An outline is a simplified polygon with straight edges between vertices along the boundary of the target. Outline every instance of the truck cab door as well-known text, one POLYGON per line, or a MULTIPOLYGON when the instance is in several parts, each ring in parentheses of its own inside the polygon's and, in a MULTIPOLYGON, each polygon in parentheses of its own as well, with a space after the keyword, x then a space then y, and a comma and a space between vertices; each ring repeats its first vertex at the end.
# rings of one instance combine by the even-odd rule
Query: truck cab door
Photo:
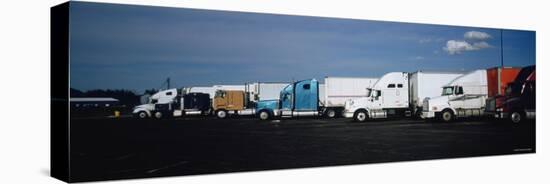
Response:
POLYGON ((533 81, 529 81, 524 84, 523 87, 520 99, 520 101, 525 104, 523 104, 524 108, 529 109, 535 109, 536 107, 536 83, 533 81))
POLYGON ((226 94, 224 91, 217 91, 215 95, 214 102, 214 107, 213 107, 215 110, 220 109, 225 109, 227 105, 226 94))
POLYGON ((283 89, 280 94, 280 98, 281 104, 280 105, 281 110, 292 110, 293 107, 292 106, 294 98, 293 95, 292 90, 293 92, 293 86, 291 85, 289 85, 283 89))
POLYGON ((373 94, 371 99, 370 97, 370 99, 369 105, 366 105, 370 108, 378 109, 383 107, 384 101, 384 91, 382 90, 373 90, 372 92, 373 94))
POLYGON ((453 94, 449 96, 449 103, 450 107, 457 109, 461 109, 466 107, 465 106, 466 97, 461 86, 455 86, 453 90, 453 94))

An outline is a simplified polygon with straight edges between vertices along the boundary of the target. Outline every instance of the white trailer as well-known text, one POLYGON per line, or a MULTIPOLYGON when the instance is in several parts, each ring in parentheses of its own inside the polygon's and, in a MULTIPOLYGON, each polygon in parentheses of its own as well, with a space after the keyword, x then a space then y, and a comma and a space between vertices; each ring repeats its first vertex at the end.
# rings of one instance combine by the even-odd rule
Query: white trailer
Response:
POLYGON ((367 97, 367 88, 371 88, 378 80, 377 78, 369 78, 347 77, 325 77, 325 83, 319 85, 319 92, 320 100, 325 111, 323 114, 330 118, 332 118, 342 114, 345 106, 345 101, 352 100, 364 97, 367 97))
POLYGON ((482 116, 484 112, 485 104, 488 93, 487 82, 487 74, 486 70, 476 70, 463 75, 455 79, 442 87, 442 91, 441 95, 436 97, 425 99, 423 103, 423 107, 422 118, 437 118, 443 121, 450 121, 456 118, 476 116, 482 116))
POLYGON ((320 83, 319 82, 318 91, 319 103, 319 107, 325 107, 325 103, 326 95, 325 97, 326 92, 326 88, 325 86, 327 85, 320 83))
POLYGON ((441 89, 442 87, 463 74, 464 73, 439 72, 432 72, 416 71, 418 72, 411 73, 409 77, 409 93, 412 112, 415 116, 421 116, 422 110, 423 100, 426 98, 439 96, 441 93, 441 89))
POLYGON ((187 93, 204 93, 209 94, 211 99, 214 97, 217 90, 232 90, 245 91, 245 85, 214 85, 212 86, 204 86, 192 87, 188 87, 184 88, 184 91, 187 93))
POLYGON ((214 87, 208 86, 199 86, 195 87, 185 87, 184 90, 185 93, 205 93, 210 95, 210 99, 211 98, 215 95, 216 89, 214 87))
POLYGON ((268 82, 256 82, 254 83, 250 83, 246 85, 246 90, 248 93, 251 102, 256 102, 262 100, 278 100, 280 97, 280 91, 285 87, 289 84, 288 83, 268 82))

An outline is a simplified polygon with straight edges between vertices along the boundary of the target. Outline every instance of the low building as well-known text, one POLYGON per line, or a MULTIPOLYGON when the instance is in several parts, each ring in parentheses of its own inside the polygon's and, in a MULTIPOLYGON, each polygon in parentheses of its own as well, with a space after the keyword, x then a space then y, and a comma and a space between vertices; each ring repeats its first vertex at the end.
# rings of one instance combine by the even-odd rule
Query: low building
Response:
POLYGON ((101 108, 114 106, 119 104, 119 100, 114 98, 106 97, 80 97, 76 98, 70 98, 70 102, 71 108, 101 108))

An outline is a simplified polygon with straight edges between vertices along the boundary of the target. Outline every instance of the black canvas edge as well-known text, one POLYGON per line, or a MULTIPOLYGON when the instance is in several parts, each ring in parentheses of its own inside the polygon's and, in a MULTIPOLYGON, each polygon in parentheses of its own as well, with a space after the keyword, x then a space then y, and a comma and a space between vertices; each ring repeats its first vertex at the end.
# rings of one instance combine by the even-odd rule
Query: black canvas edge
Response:
MULTIPOLYGON (((50 175, 55 178, 65 182, 106 181, 165 177, 178 176, 193 176, 209 174, 236 173, 241 173, 242 171, 185 175, 173 175, 146 177, 146 176, 122 178, 87 180, 75 180, 71 179, 70 148, 70 110, 69 106, 70 92, 70 14, 70 2, 67 2, 51 7, 50 14, 50 66, 51 98, 50 106, 51 110, 50 114, 51 138, 50 158, 51 170, 50 175)), ((407 162, 410 161, 424 161, 445 159, 466 158, 471 158, 489 156, 503 156, 521 154, 525 153, 513 153, 512 154, 492 155, 484 155, 464 157, 453 157, 430 159, 378 162, 382 163, 407 162)), ((198 9, 179 7, 150 6, 153 7, 176 8, 196 10, 217 11, 259 14, 271 14, 269 13, 243 12, 237 11, 223 10, 198 9)), ((340 165, 327 165, 323 166, 287 168, 285 169, 301 169, 338 166, 340 165)), ((142 5, 107 3, 100 4, 109 4, 135 6, 144 6, 142 5)), ((432 24, 420 23, 394 22, 399 23, 426 25, 432 25, 432 24)), ((434 24, 438 26, 467 27, 469 26, 458 26, 452 25, 434 24)), ((297 16, 303 15, 281 14, 274 14, 274 15, 297 16)), ((530 152, 525 152, 528 154, 536 153, 536 147, 530 152)), ((537 32, 533 30, 527 30, 511 29, 509 30, 528 31, 537 32)), ((249 170, 244 172, 264 171, 266 170, 249 170)), ((320 18, 341 19, 330 17, 317 17, 320 18)), ((281 169, 266 169, 268 171, 279 170, 281 169)), ((372 163, 357 163, 360 165, 372 163)), ((365 19, 350 19, 353 20, 367 20, 365 19)), ((344 166, 351 165, 357 164, 345 164, 344 166)), ((95 2, 84 2, 87 3, 97 3, 95 2)), ((373 22, 379 20, 369 20, 373 22)), ((488 28, 492 30, 498 28, 488 28)), ((378 21, 382 23, 387 21, 378 21)))
POLYGON ((55 178, 67 182, 71 182, 70 165, 70 136, 69 103, 69 26, 69 10, 70 2, 67 2, 50 8, 50 73, 50 80, 51 84, 50 95, 50 116, 50 150, 50 175, 55 178))

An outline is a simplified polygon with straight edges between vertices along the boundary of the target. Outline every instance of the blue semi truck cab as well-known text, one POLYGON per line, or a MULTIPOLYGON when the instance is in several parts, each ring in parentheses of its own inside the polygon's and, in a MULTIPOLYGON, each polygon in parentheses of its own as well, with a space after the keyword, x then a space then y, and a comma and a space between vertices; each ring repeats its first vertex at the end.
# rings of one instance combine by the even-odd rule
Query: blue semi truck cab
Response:
POLYGON ((281 90, 279 100, 266 100, 257 102, 256 107, 256 114, 260 119, 265 120, 275 117, 295 117, 314 116, 318 116, 321 114, 319 104, 319 82, 315 79, 309 79, 292 83, 281 90))

